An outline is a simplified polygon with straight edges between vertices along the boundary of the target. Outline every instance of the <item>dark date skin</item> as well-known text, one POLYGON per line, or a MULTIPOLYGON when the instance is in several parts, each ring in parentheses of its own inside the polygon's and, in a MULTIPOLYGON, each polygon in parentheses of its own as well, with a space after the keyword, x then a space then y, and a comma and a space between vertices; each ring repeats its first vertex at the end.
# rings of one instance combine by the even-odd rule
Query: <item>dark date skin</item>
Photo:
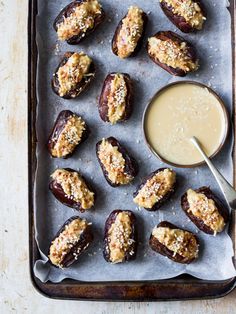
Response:
MULTIPOLYGON (((178 253, 173 256, 174 252, 170 250, 164 245, 161 243, 151 234, 149 241, 149 244, 152 249, 153 250, 158 253, 162 255, 167 257, 175 262, 185 264, 189 264, 196 260, 196 258, 191 258, 187 260, 186 261, 186 257, 184 257, 179 254, 178 253)), ((166 227, 172 229, 180 229, 176 225, 169 223, 171 222, 164 221, 160 223, 159 223, 157 227, 166 227)), ((193 234, 192 235, 196 240, 199 245, 199 241, 197 237, 193 234)), ((181 230, 187 231, 188 230, 181 229, 181 230)))
MULTIPOLYGON (((75 209, 81 212, 83 212, 85 211, 84 207, 83 209, 80 202, 76 202, 74 199, 68 198, 63 189, 61 185, 53 179, 49 184, 49 189, 56 198, 59 201, 63 204, 67 206, 75 209)), ((96 197, 96 192, 89 182, 80 174, 80 177, 83 179, 87 186, 90 191, 94 193, 94 200, 96 197)), ((64 169, 70 172, 76 172, 75 170, 68 168, 66 168, 64 169)))
MULTIPOLYGON (((142 34, 136 44, 136 46, 134 50, 129 56, 130 57, 135 57, 141 49, 145 32, 146 26, 148 21, 148 17, 146 13, 144 12, 142 13, 143 25, 143 29, 142 34)), ((118 55, 117 38, 119 34, 122 27, 123 19, 125 19, 127 15, 127 13, 121 20, 118 25, 115 31, 112 41, 112 51, 115 55, 119 56, 118 55)))
MULTIPOLYGON (((94 237, 93 236, 91 225, 87 225, 86 229, 83 231, 78 242, 71 248, 68 254, 66 254, 62 262, 62 268, 66 268, 70 266, 75 262, 76 262, 76 257, 75 257, 77 254, 77 258, 92 242, 94 237), (78 250, 79 248, 79 252, 78 254, 78 250)), ((51 242, 52 242, 65 230, 66 226, 70 224, 73 220, 75 220, 79 218, 78 216, 73 216, 64 223, 51 242)), ((51 263, 53 266, 58 268, 59 267, 51 263)), ((48 256, 50 252, 49 250, 48 254, 48 256)))
POLYGON ((122 212, 128 212, 129 214, 131 226, 132 231, 131 232, 130 239, 134 240, 127 251, 125 252, 125 256, 122 262, 133 260, 136 258, 137 246, 137 235, 136 222, 136 218, 133 212, 128 210, 123 211, 119 209, 112 211, 111 213, 107 219, 105 224, 104 233, 104 245, 103 254, 104 258, 107 262, 111 262, 110 257, 110 253, 108 245, 109 244, 109 240, 108 233, 112 225, 115 221, 118 214, 122 212), (132 254, 129 253, 133 252, 132 253, 132 254))
MULTIPOLYGON (((183 38, 175 33, 171 31, 162 31, 157 33, 152 37, 155 37, 163 41, 169 41, 169 40, 177 43, 180 44, 184 41, 187 45, 187 55, 194 63, 198 60, 196 51, 192 44, 187 41, 183 38)), ((165 70, 172 75, 177 76, 183 77, 186 76, 187 72, 182 69, 178 68, 174 68, 163 63, 159 61, 159 60, 149 53, 149 43, 147 43, 147 51, 149 56, 152 61, 165 70)))
MULTIPOLYGON (((173 12, 173 8, 170 6, 164 1, 160 2, 160 4, 163 11, 170 21, 183 32, 186 33, 194 32, 198 30, 197 29, 187 22, 183 16, 178 15, 173 12)), ((207 17, 205 6, 203 5, 202 1, 198 0, 191 0, 194 2, 198 4, 204 16, 207 17)))
MULTIPOLYGON (((172 187, 172 188, 169 192, 165 194, 165 196, 155 203, 152 208, 144 208, 149 211, 154 211, 158 210, 161 206, 165 204, 165 202, 169 200, 172 195, 175 192, 177 184, 175 181, 175 183, 172 187)), ((158 173, 169 168, 161 168, 151 173, 143 179, 141 183, 136 190, 133 195, 133 198, 135 198, 146 183, 146 182, 152 178, 158 173)))
MULTIPOLYGON (((110 94, 111 84, 113 80, 116 73, 112 73, 108 74, 104 82, 102 90, 99 101, 99 112, 101 119, 105 122, 111 122, 109 121, 108 112, 108 95, 110 94)), ((124 78, 127 90, 127 93, 125 101, 125 109, 124 114, 120 119, 119 121, 124 121, 129 119, 132 113, 133 97, 133 85, 130 77, 129 74, 123 73, 119 73, 124 76, 124 78)))
MULTIPOLYGON (((60 112, 57 118, 53 128, 51 132, 48 140, 47 147, 49 152, 53 158, 56 158, 57 157, 52 154, 52 151, 57 142, 57 141, 67 122, 71 117, 75 115, 76 114, 69 110, 64 110, 60 112)), ((88 137, 90 133, 90 131, 88 126, 85 122, 85 130, 84 130, 80 141, 77 146, 85 141, 88 137)), ((76 147, 71 153, 63 157, 61 157, 65 159, 70 157, 76 149, 76 147)))
MULTIPOLYGON (((185 213, 194 224, 202 231, 207 234, 209 234, 213 235, 214 231, 208 226, 204 223, 204 221, 197 217, 192 214, 192 212, 188 212, 189 206, 189 204, 187 198, 187 193, 185 193, 181 198, 181 204, 182 208, 185 213)), ((228 210, 211 190, 209 187, 204 186, 194 191, 198 192, 196 193, 201 193, 205 195, 208 199, 212 199, 214 201, 217 208, 221 216, 223 217, 225 224, 229 221, 229 212, 228 210)))
POLYGON ((89 73, 91 73, 94 75, 88 76, 84 76, 80 82, 76 85, 76 87, 68 91, 65 95, 61 96, 60 95, 59 93, 60 85, 57 72, 58 72, 59 68, 65 65, 70 57, 75 53, 73 52, 66 52, 63 57, 61 61, 55 71, 52 78, 51 85, 54 92, 60 97, 66 99, 72 99, 78 97, 87 87, 94 78, 95 74, 95 66, 93 62, 91 64, 89 69, 89 73))
MULTIPOLYGON (((105 20, 105 13, 103 9, 102 8, 101 13, 101 14, 95 17, 94 22, 94 26, 93 28, 89 28, 84 32, 82 32, 77 35, 73 36, 65 41, 70 45, 74 45, 78 44, 89 35, 94 32, 97 27, 105 20)), ((57 31, 58 27, 59 24, 63 22, 65 18, 69 17, 76 7, 81 5, 83 3, 88 1, 85 0, 75 0, 66 6, 59 14, 56 18, 53 24, 55 31, 57 31)))
MULTIPOLYGON (((106 138, 112 146, 117 146, 118 148, 118 150, 122 155, 125 160, 125 167, 124 169, 125 173, 129 174, 133 178, 137 176, 139 168, 138 165, 137 161, 131 156, 129 154, 125 147, 121 145, 118 141, 118 140, 113 137, 106 138)), ((108 174, 104 166, 99 158, 98 151, 99 153, 99 147, 102 142, 103 141, 99 141, 96 145, 96 151, 97 157, 105 178, 109 185, 113 187, 117 187, 121 185, 116 183, 115 183, 110 180, 108 176, 108 174)))

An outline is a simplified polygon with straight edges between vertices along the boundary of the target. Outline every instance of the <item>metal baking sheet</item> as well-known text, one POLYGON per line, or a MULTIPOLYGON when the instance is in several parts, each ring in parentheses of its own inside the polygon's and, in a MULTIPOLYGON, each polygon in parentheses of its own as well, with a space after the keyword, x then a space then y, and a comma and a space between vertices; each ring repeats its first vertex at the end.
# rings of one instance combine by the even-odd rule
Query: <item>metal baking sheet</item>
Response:
MULTIPOLYGON (((53 121, 60 110, 67 108, 75 111, 85 116, 89 114, 87 106, 80 105, 84 103, 88 104, 93 109, 91 116, 86 119, 93 124, 97 123, 98 128, 93 132, 96 133, 96 137, 92 139, 91 138, 90 147, 99 139, 103 136, 107 136, 111 134, 112 131, 119 135, 119 139, 123 142, 127 144, 131 151, 133 151, 135 156, 140 156, 140 162, 141 170, 139 178, 144 174, 146 174, 155 167, 156 168, 160 166, 160 164, 155 158, 150 156, 145 146, 139 133, 140 125, 140 119, 142 111, 148 99, 158 88, 173 80, 171 77, 171 81, 169 75, 160 70, 156 68, 153 72, 153 79, 151 78, 149 84, 147 80, 143 81, 141 76, 145 75, 145 70, 148 71, 148 77, 152 76, 148 70, 148 67, 152 66, 145 55, 144 50, 140 55, 136 60, 128 61, 129 66, 131 75, 136 79, 136 87, 139 92, 136 99, 139 107, 130 121, 124 126, 122 126, 126 131, 115 129, 103 124, 99 119, 97 112, 96 103, 96 98, 99 94, 103 78, 108 71, 112 71, 117 70, 122 71, 128 67, 124 64, 122 62, 111 55, 112 61, 109 65, 106 61, 106 64, 103 63, 106 58, 102 55, 98 53, 95 54, 95 59, 100 66, 100 72, 97 78, 97 90, 94 84, 90 91, 89 96, 85 94, 79 99, 75 101, 62 101, 55 96, 54 95, 50 96, 51 90, 47 87, 51 85, 49 84, 50 78, 49 76, 46 81, 46 79, 42 80, 42 76, 40 79, 40 70, 39 73, 38 79, 39 85, 39 96, 40 94, 40 90, 43 91, 43 104, 39 102, 38 109, 38 115, 41 108, 45 110, 40 112, 44 120, 45 115, 48 119, 50 110, 52 119, 49 118, 43 126, 40 126, 37 133, 39 142, 38 147, 41 143, 42 147, 44 146, 46 138, 53 121), (133 134, 137 134, 135 138, 131 138, 127 139, 125 135, 130 128, 130 124, 134 124, 137 130, 133 134), (139 73, 136 72, 136 66, 131 64, 134 62, 138 62, 143 72, 139 73), (154 88, 152 94, 147 93, 148 88, 154 88), (155 77, 157 81, 157 85, 153 87, 155 79, 155 77), (110 64, 112 64, 112 69, 110 68, 110 64), (124 132, 122 137, 122 131, 124 132), (152 82, 151 87, 150 82, 152 82), (142 94, 140 92, 143 90, 142 94), (141 140, 139 144, 139 139, 141 140), (104 71, 101 70, 104 68, 104 71), (40 131, 43 130, 43 133, 40 131), (146 91, 144 94, 144 90, 146 91)), ((52 199, 50 203, 50 197, 46 195, 47 183, 46 185, 44 197, 46 208, 42 209, 42 202, 40 208, 44 211, 38 212, 36 207, 36 211, 40 216, 44 218, 44 223, 42 227, 46 230, 46 226, 48 229, 48 237, 43 236, 49 241, 49 240, 58 228, 58 225, 63 223, 66 218, 70 217, 73 213, 70 209, 59 206, 59 204, 52 199), (55 217, 50 213, 49 204, 51 204, 52 208, 58 208, 57 213, 55 217), (58 217, 58 224, 55 218, 58 217), (57 214, 59 210, 60 214, 57 214)), ((60 53, 64 52, 65 46, 58 47, 55 41, 55 35, 52 34, 54 41, 47 44, 43 38, 38 38, 43 44, 45 51, 40 56, 46 58, 41 62, 45 63, 52 73, 52 68, 54 68, 59 59, 60 53), (53 44, 53 43, 55 42, 55 48, 53 44)), ((122 199, 119 195, 124 194, 126 201, 127 197, 125 193, 130 193, 134 190, 134 186, 129 187, 127 192, 126 189, 122 188, 120 190, 118 196, 119 204, 115 202, 111 210, 110 207, 104 210, 104 203, 100 205, 101 212, 100 213, 96 206, 96 211, 85 216, 88 217, 94 222, 94 225, 99 224, 96 214, 102 215, 103 219, 103 224, 107 214, 112 210, 120 206, 118 205, 122 203, 123 203, 122 199)), ((104 34, 106 27, 104 24, 105 28, 101 29, 96 36, 92 39, 87 42, 89 43, 84 43, 81 49, 89 53, 94 51, 91 46, 101 42, 102 48, 98 49, 109 49, 110 53, 110 46, 109 39, 104 34), (106 39, 108 41, 107 46, 103 44, 106 39), (94 44, 94 40, 96 41, 94 44)), ((86 153, 81 152, 81 155, 78 151, 78 155, 74 157, 74 161, 68 159, 70 167, 73 163, 75 169, 78 169, 78 164, 83 162, 83 157, 85 163, 86 161, 86 167, 82 167, 80 171, 91 171, 91 173, 96 169, 96 161, 92 162, 95 166, 95 168, 91 168, 91 169, 87 166, 90 162, 88 157, 86 157, 86 153), (81 161, 77 160, 81 157, 81 161)), ((230 110, 231 91, 230 84, 220 85, 220 90, 218 90, 223 97, 226 101, 229 106, 228 107, 230 110)), ((217 79, 213 80, 214 76, 220 75, 223 72, 216 73, 215 71, 210 79, 204 75, 204 69, 203 73, 199 72, 199 77, 190 77, 190 79, 200 80, 207 83, 214 84, 217 89, 217 79)), ((153 216, 146 217, 147 221, 147 226, 149 227, 148 236, 150 232, 150 227, 148 224, 151 219, 152 223, 152 227, 161 219, 168 209, 168 205, 163 210, 163 212, 152 214, 153 216)), ((147 247, 144 240, 143 242, 141 238, 140 250, 139 248, 140 256, 139 254, 140 259, 144 261, 143 265, 148 265, 145 261, 146 256, 148 261, 150 257, 149 252, 146 252, 147 247)), ((115 15, 118 13, 109 14, 112 22, 107 22, 112 24, 113 30, 118 21, 125 12, 125 8, 119 16, 115 15)), ((52 165, 52 160, 47 156, 46 158, 46 149, 45 151, 45 160, 47 160, 46 164, 51 166, 46 167, 48 176, 50 171, 54 167, 59 165, 62 166, 62 164, 59 163, 52 165)), ((215 66, 218 63, 214 63, 214 65, 217 69, 220 68, 222 72, 224 64, 222 64, 222 69, 221 66, 222 58, 215 58, 215 56, 209 55, 209 59, 213 58, 215 62, 219 62, 219 67, 215 66)), ((94 247, 91 252, 88 252, 87 258, 96 259, 96 255, 100 255, 99 252, 96 252, 94 247)), ((221 158, 216 158, 216 163, 223 165, 223 170, 226 174, 227 168, 228 167, 224 167, 225 163, 222 162, 223 158, 225 161, 225 155, 221 158)), ((140 222, 143 221, 143 216, 145 220, 145 212, 137 210, 137 214, 140 222)), ((160 30, 160 25, 157 29, 157 26, 151 25, 149 28, 148 33, 151 34, 156 30, 160 30)), ((213 55, 220 47, 221 47, 223 50, 224 44, 219 47, 213 46, 209 48, 213 55)), ((195 173, 196 170, 191 170, 196 176, 201 178, 201 171, 208 171, 205 169, 197 169, 198 173, 195 173)), ((231 147, 231 143, 229 141, 228 143, 223 154, 230 152, 231 147)), ((132 200, 127 200, 127 207, 133 209, 134 205, 133 206, 132 200)), ((40 176, 40 180, 48 182, 48 178, 42 178, 43 172, 37 172, 41 174, 40 176)), ((231 181, 232 177, 231 174, 233 169, 231 168, 228 173, 228 177, 231 181)), ((103 225, 97 228, 98 232, 101 236, 103 225), (99 228, 101 232, 99 233, 99 228)), ((178 170, 178 173, 182 174, 183 177, 188 175, 187 173, 182 171, 178 170)), ((196 42, 194 36, 187 36, 192 39, 192 41, 199 44, 198 39, 196 42)), ((43 15, 51 25, 51 21, 44 13, 43 15)), ((111 191, 108 186, 107 193, 110 194, 110 191, 114 192, 113 188, 111 191)), ((164 16, 161 17, 163 22, 162 29, 166 22, 164 22, 164 16)), ((94 281, 97 278, 91 277, 87 273, 87 278, 93 278, 94 281)), ((161 15, 160 9, 158 13, 158 6, 157 11, 158 16, 162 16, 161 15)), ((140 276, 136 279, 149 279, 140 276)), ((104 279, 108 280, 112 280, 111 276, 104 279)), ((179 223, 183 224, 185 221, 181 219, 179 223)), ((148 2, 146 5, 141 5, 146 10, 145 6, 148 6, 148 2)), ((38 167, 40 162, 39 154, 38 157, 38 167)), ((156 20, 155 15, 150 19, 156 20)), ((177 216, 172 214, 175 212, 172 210, 170 215, 177 216)), ((195 231, 187 225, 184 226, 189 228, 189 229, 195 231)), ((68 166, 68 163, 66 164, 63 163, 63 167, 64 166, 68 166)), ((130 280, 130 278, 124 278, 124 280, 130 280)), ((45 250, 43 247, 42 249, 45 253, 46 245, 45 246, 45 250)), ((105 4, 106 2, 104 0, 104 7, 106 8, 105 4)), ((171 24, 168 24, 169 28, 171 28, 171 24)), ((206 28, 206 32, 211 30, 206 28)), ((213 185, 208 179, 209 184, 213 185)), ((41 193, 36 195, 40 197, 41 193)), ((127 269, 127 263, 124 268, 127 269)), ((112 12, 109 8, 107 11, 112 12)), ((171 209, 175 208, 174 204, 171 209)), ((134 263, 131 267, 135 267, 134 263)), ((40 13, 38 18, 40 20, 40 13)), ((130 4, 126 4, 126 7, 130 4)), ((68 47, 70 51, 71 47, 68 47)), ((40 62, 39 64, 39 70, 40 68, 40 62)), ((112 272, 114 268, 111 268, 112 272)), ((70 275, 66 276, 70 278, 70 275)), ((154 279, 160 279, 159 277, 154 279)), ((137 184, 138 181, 134 182, 137 184)), ((153 14, 151 12, 150 16, 153 14)), ((98 251, 100 247, 98 246, 98 251)))

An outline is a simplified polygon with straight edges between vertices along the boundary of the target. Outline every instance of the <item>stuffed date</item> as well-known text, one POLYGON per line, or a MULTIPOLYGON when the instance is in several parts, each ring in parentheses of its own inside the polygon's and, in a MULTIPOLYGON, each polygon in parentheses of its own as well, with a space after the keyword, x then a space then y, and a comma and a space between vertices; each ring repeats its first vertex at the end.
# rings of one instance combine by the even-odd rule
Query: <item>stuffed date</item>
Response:
POLYGON ((186 264, 192 263, 194 261, 198 258, 199 244, 197 237, 192 233, 186 230, 181 229, 174 225, 168 222, 163 221, 154 228, 150 237, 149 244, 152 249, 156 252, 176 262, 186 264))
POLYGON ((160 0, 160 5, 163 11, 170 21, 174 24, 183 32, 187 33, 201 30, 206 19, 206 13, 205 9, 201 0, 160 0))
POLYGON ((122 59, 134 56, 140 50, 142 43, 143 36, 147 21, 147 15, 143 10, 136 6, 131 6, 128 11, 128 12, 125 16, 120 22, 117 27, 112 41, 112 49, 113 53, 122 59))
POLYGON ((116 210, 111 213, 106 221, 105 225, 104 240, 104 249, 103 254, 106 261, 114 264, 123 262, 135 259, 137 247, 137 233, 135 223, 136 218, 132 211, 126 210, 116 210))
POLYGON ((74 263, 82 252, 85 251, 93 240, 93 236, 91 227, 91 223, 88 223, 85 219, 81 219, 79 216, 74 216, 65 222, 65 223, 52 241, 49 250, 49 254, 48 256, 51 263, 55 266, 60 268, 64 268, 68 267, 74 263))
POLYGON ((171 74, 175 76, 179 76, 181 77, 185 76, 189 73, 198 70, 199 64, 196 54, 195 48, 191 44, 181 37, 175 33, 170 31, 162 31, 157 33, 153 36, 148 39, 147 50, 148 54, 152 61, 171 74))
POLYGON ((66 6, 59 14, 56 18, 53 25, 56 32, 59 40, 64 41, 71 45, 78 44, 82 39, 86 37, 95 30, 97 26, 103 22, 105 14, 100 3, 96 0, 75 0, 66 6))
POLYGON ((127 120, 130 116, 132 112, 133 88, 132 82, 130 76, 125 73, 110 73, 105 79, 100 97, 99 104, 99 113, 102 120, 109 123, 114 124, 121 121, 127 120))
POLYGON ((69 110, 65 110, 60 112, 48 140, 48 149, 52 157, 57 158, 66 158, 73 154, 74 151, 78 145, 87 139, 89 132, 88 126, 82 118, 69 110))
POLYGON ((129 184, 134 178, 138 172, 138 165, 135 159, 129 155, 127 151, 118 141, 118 140, 113 137, 111 137, 102 140, 97 143, 96 148, 97 157, 105 178, 112 187, 116 187, 122 185, 129 184))
POLYGON ((142 207, 149 211, 154 211, 161 207, 164 203, 168 200, 175 190, 176 182, 176 173, 172 169, 166 168, 160 168, 149 175, 145 178, 137 189, 133 196, 133 201, 140 207, 142 207))
POLYGON ((71 99, 79 96, 80 94, 88 85, 93 79, 95 75, 95 68, 94 64, 92 60, 89 56, 82 52, 76 53, 78 52, 66 52, 63 57, 54 74, 53 75, 52 84, 52 88, 55 93, 59 96, 66 99, 71 99))
POLYGON ((49 185, 49 188, 53 194, 60 202, 69 207, 71 207, 83 212, 93 207, 95 199, 95 193, 86 181, 84 177, 78 172, 72 169, 66 168, 64 169, 59 169, 55 170, 51 176, 52 180, 49 185))
POLYGON ((214 194, 209 187, 204 186, 196 190, 190 189, 182 196, 181 201, 182 208, 186 214, 197 227, 202 231, 208 234, 215 235, 223 231, 225 226, 229 219, 229 211, 214 194))

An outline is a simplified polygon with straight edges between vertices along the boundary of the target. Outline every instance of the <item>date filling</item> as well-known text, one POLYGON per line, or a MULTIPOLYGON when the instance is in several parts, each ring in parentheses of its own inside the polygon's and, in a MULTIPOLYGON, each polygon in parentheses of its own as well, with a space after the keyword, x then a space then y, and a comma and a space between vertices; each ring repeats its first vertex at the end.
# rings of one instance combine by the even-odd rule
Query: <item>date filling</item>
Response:
POLYGON ((157 173, 149 179, 148 179, 144 185, 139 191, 135 198, 133 199, 136 204, 141 207, 147 208, 151 208, 159 201, 168 193, 173 190, 173 187, 176 181, 176 176, 175 172, 170 169, 165 169, 157 173))
MULTIPOLYGON (((59 85, 59 95, 62 97, 69 93, 75 89, 76 89, 78 84, 81 82, 84 77, 94 76, 94 73, 89 73, 89 71, 92 61, 92 59, 87 55, 82 52, 78 53, 73 53, 73 55, 69 57, 69 58, 65 64, 58 69, 57 74, 59 85)), ((73 95, 70 96, 75 97, 76 95, 77 94, 73 95)))
POLYGON ((86 130, 85 123, 82 119, 82 118, 76 115, 71 115, 68 119, 59 135, 54 133, 54 137, 52 141, 53 141, 54 144, 52 149, 51 152, 53 156, 58 158, 67 156, 67 155, 72 153, 76 147, 80 142, 83 135, 83 132, 86 130))
POLYGON ((58 169, 50 176, 59 184, 60 184, 63 190, 67 197, 68 198, 72 200, 81 204, 81 208, 85 210, 91 208, 94 204, 94 192, 90 191, 82 177, 81 177, 79 173, 75 172, 68 171, 64 169, 58 169))
POLYGON ((198 3, 197 3, 192 0, 160 0, 161 3, 164 3, 168 5, 168 7, 171 7, 173 13, 176 15, 183 17, 188 24, 189 24, 194 28, 201 30, 203 26, 203 24, 206 19, 198 3))
POLYGON ((189 204, 189 207, 188 212, 192 213, 194 216, 200 219, 204 222, 204 224, 211 228, 215 234, 222 231, 224 229, 225 223, 224 219, 220 214, 214 200, 210 199, 209 199, 202 193, 198 193, 195 191, 191 189, 190 188, 187 192, 187 200, 189 204))
POLYGON ((130 183, 133 179, 133 177, 126 173, 125 170, 125 160, 122 155, 119 151, 117 146, 113 146, 108 140, 105 139, 104 138, 99 146, 98 156, 105 169, 107 173, 107 175, 110 181, 115 184, 126 184, 130 183))
MULTIPOLYGON (((66 228, 59 234, 59 236, 52 241, 49 252, 49 258, 52 263, 53 264, 61 268, 63 268, 63 262, 66 256, 70 253, 73 248, 79 241, 81 237, 81 235, 87 227, 88 225, 87 221, 84 219, 77 218, 64 227, 66 228)), ((76 260, 81 251, 80 247, 74 253, 73 251, 74 259, 76 260)), ((86 247, 82 249, 84 250, 86 247)))
POLYGON ((120 120, 121 120, 124 115, 126 107, 127 88, 125 80, 123 75, 118 73, 113 76, 112 82, 111 80, 110 90, 109 94, 107 98, 108 112, 108 117, 110 124, 114 124, 120 120))
POLYGON ((121 29, 120 30, 116 40, 117 50, 117 55, 121 58, 125 58, 130 56, 134 51, 141 36, 142 36, 143 30, 143 11, 139 8, 136 6, 131 6, 128 11, 127 15, 126 16, 122 21, 121 29))
POLYGON ((178 68, 186 72, 191 72, 197 70, 199 66, 197 61, 199 60, 193 61, 189 55, 189 48, 186 42, 177 43, 179 42, 168 39, 170 40, 162 40, 158 38, 154 37, 150 37, 148 40, 148 52, 154 59, 158 59, 161 63, 173 68, 178 68))
POLYGON ((131 255, 133 255, 134 251, 130 249, 131 245, 133 245, 134 241, 134 240, 129 237, 131 237, 132 229, 130 217, 130 213, 123 211, 118 214, 115 219, 108 232, 108 246, 110 261, 113 263, 118 263, 123 261, 127 252, 131 255))
POLYGON ((80 36, 85 34, 87 30, 94 28, 95 23, 95 19, 100 16, 102 12, 102 8, 98 1, 94 0, 88 0, 77 4, 73 9, 72 13, 68 17, 64 17, 64 21, 57 25, 57 32, 59 40, 68 40, 74 36, 80 36))
POLYGON ((190 232, 179 229, 173 229, 166 227, 156 227, 153 229, 152 236, 171 251, 173 252, 173 256, 174 258, 177 254, 181 256, 186 259, 186 261, 197 258, 198 256, 198 244, 194 235, 190 232))

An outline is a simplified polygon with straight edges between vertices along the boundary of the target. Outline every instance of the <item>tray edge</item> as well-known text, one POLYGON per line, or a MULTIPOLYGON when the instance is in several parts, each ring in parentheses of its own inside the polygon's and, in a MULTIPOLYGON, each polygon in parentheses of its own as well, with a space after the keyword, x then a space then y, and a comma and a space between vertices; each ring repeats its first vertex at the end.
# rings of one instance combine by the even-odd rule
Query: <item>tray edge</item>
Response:
MULTIPOLYGON (((190 276, 189 283, 180 278, 151 282, 152 281, 128 282, 113 282, 87 283, 70 280, 66 280, 59 284, 47 283, 43 283, 34 276, 33 269, 33 264, 37 253, 37 249, 34 237, 33 198, 33 188, 34 175, 37 162, 35 156, 35 144, 37 141, 34 128, 36 107, 36 93, 35 89, 37 54, 37 48, 35 40, 35 18, 37 14, 37 0, 29 0, 28 17, 28 180, 29 240, 29 259, 30 275, 31 281, 35 289, 41 294, 49 298, 58 299, 106 301, 166 301, 185 300, 208 299, 223 297, 233 291, 236 286, 236 277, 230 279, 225 281, 207 281, 196 279, 190 276)), ((233 102, 235 105, 236 83, 236 72, 235 60, 233 57, 233 87, 234 91, 233 96, 233 102)), ((232 23, 232 50, 234 56, 235 54, 235 23, 232 23)), ((235 0, 231 0, 229 9, 233 22, 235 15, 235 0)), ((234 185, 236 182, 236 171, 234 166, 234 185)), ((234 105, 233 118, 236 122, 235 109, 234 105)), ((233 159, 236 163, 236 154, 234 148, 234 154, 233 159)), ((233 236, 235 236, 235 230, 233 230, 233 236)))

